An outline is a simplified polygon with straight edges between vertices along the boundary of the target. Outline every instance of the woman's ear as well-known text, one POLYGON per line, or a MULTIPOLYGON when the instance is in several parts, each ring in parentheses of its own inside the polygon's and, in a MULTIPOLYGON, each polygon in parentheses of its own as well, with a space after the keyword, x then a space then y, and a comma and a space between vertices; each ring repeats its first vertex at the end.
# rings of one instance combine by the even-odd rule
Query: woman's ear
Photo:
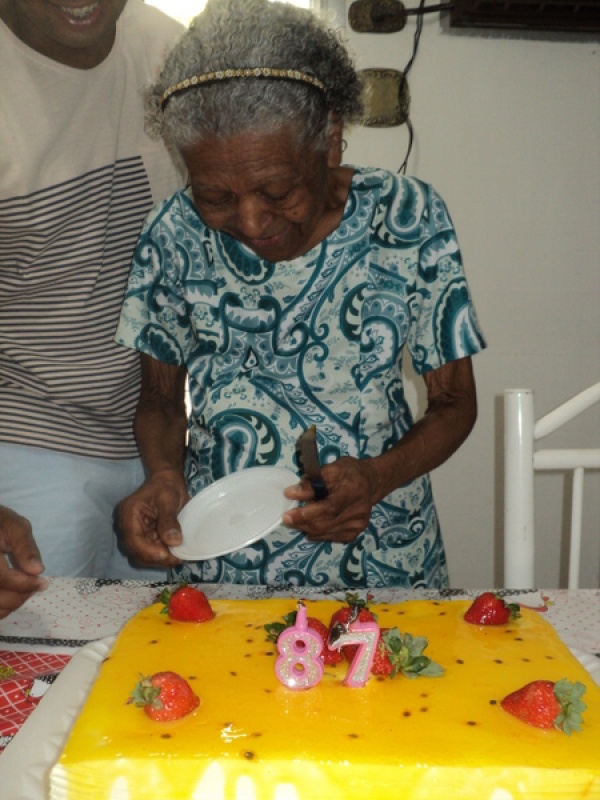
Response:
POLYGON ((336 117, 331 116, 329 121, 328 138, 328 168, 336 168, 340 166, 342 158, 343 146, 343 121, 336 117))

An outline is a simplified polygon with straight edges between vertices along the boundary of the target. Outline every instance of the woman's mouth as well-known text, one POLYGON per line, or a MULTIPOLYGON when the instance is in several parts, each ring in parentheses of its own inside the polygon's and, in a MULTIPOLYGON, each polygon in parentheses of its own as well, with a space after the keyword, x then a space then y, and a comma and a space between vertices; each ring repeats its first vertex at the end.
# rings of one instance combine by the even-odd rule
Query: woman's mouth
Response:
POLYGON ((268 252, 280 247, 285 244, 287 237, 285 232, 280 233, 269 237, 253 238, 244 237, 245 243, 253 250, 259 254, 268 252))

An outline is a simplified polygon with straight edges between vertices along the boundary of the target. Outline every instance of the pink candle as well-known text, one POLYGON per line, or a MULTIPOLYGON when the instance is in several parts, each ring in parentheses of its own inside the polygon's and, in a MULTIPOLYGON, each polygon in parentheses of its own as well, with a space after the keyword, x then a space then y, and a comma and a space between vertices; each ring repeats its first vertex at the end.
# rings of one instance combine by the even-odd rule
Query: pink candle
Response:
POLYGON ((371 668, 380 634, 380 629, 376 622, 372 621, 360 622, 356 621, 349 624, 348 631, 337 636, 335 643, 329 645, 331 649, 338 649, 345 645, 360 645, 350 665, 343 683, 352 688, 359 688, 364 686, 370 675, 371 668))
POLYGON ((277 677, 281 683, 291 689, 307 689, 319 683, 323 675, 323 662, 320 656, 323 646, 323 642, 320 636, 308 627, 306 609, 304 605, 299 603, 295 625, 288 628, 279 635, 277 642, 279 654, 275 667, 277 677))

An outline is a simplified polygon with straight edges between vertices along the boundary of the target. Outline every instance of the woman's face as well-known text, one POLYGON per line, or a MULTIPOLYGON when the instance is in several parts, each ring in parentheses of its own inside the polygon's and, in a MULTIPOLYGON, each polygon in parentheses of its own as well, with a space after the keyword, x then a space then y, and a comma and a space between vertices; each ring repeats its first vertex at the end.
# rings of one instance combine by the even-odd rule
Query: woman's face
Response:
POLYGON ((332 190, 332 168, 338 167, 341 155, 338 138, 331 135, 329 149, 324 152, 315 152, 300 145, 288 129, 275 132, 245 132, 229 138, 209 138, 184 147, 181 151, 189 172, 191 188, 196 207, 208 226, 228 234, 250 248, 260 257, 273 262, 292 259, 306 252, 320 242, 336 225, 331 226, 332 190))
POLYGON ((128 0, 0 0, 0 14, 3 20, 19 38, 29 46, 44 55, 60 63, 84 69, 96 66, 104 60, 111 50, 114 40, 117 20, 128 0))

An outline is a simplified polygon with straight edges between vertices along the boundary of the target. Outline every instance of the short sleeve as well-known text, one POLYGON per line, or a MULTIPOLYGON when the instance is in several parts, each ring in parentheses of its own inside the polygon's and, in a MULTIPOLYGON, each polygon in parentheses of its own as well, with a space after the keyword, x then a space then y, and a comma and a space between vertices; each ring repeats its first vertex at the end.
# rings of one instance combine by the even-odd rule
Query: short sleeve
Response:
POLYGON ((115 338, 117 342, 161 361, 175 365, 183 365, 186 361, 193 343, 188 310, 182 287, 183 254, 178 245, 181 229, 181 192, 159 205, 149 216, 136 246, 121 315, 115 338))
POLYGON ((486 347, 466 278, 461 254, 456 234, 449 213, 443 200, 431 186, 415 180, 416 190, 412 193, 419 208, 421 223, 420 240, 410 306, 410 325, 407 345, 412 358, 415 371, 419 374, 436 369, 448 362, 476 354, 486 347))

